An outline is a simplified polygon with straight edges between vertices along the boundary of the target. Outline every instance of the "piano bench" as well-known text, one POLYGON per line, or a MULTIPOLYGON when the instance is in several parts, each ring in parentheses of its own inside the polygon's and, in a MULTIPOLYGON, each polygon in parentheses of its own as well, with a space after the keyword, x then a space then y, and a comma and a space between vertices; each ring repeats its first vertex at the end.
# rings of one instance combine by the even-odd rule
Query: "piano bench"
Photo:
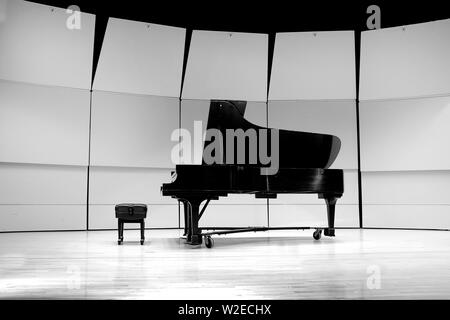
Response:
POLYGON ((145 220, 147 213, 147 205, 143 204, 123 203, 115 205, 115 215, 118 220, 118 245, 121 245, 123 241, 123 232, 125 223, 139 223, 140 225, 141 236, 140 243, 143 246, 145 238, 144 234, 145 224, 145 220))

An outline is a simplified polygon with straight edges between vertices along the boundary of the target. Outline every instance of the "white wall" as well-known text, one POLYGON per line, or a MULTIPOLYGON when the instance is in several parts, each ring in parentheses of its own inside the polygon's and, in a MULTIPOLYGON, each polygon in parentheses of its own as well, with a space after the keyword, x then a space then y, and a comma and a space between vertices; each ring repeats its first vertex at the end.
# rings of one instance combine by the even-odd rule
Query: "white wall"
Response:
MULTIPOLYGON (((246 195, 247 199, 244 201, 248 203, 234 204, 220 200, 210 204, 205 214, 199 223, 200 227, 218 227, 216 226, 225 227, 261 227, 268 226, 267 209, 267 201, 264 199, 254 199, 252 195, 246 195)), ((230 198, 234 198, 232 194, 230 198)))
POLYGON ((0 181, 3 181, 0 187, 0 205, 6 204, 15 205, 65 205, 79 205, 86 204, 87 190, 87 168, 83 166, 49 165, 7 163, 0 163, 0 181))
POLYGON ((361 101, 360 106, 361 146, 361 166, 363 171, 389 171, 420 170, 450 170, 450 148, 445 147, 450 145, 450 96, 437 97, 406 99, 396 99, 380 101, 361 101))
POLYGON ((78 30, 69 30, 66 26, 66 21, 69 15, 62 9, 21 1, 6 1, 6 11, 0 25, 0 178, 3 182, 0 199, 0 231, 47 230, 82 230, 86 228, 87 172, 88 159, 90 90, 95 16, 81 13, 82 28, 78 30))
POLYGON ((23 231, 46 230, 84 230, 86 225, 87 168, 82 166, 50 165, 6 163, 0 163, 0 179, 3 183, 0 188, 0 231, 23 231))
MULTIPOLYGON (((344 137, 344 149, 336 165, 345 167, 350 189, 343 201, 348 206, 354 199, 354 136, 348 132, 354 129, 353 114, 354 77, 353 36, 352 32, 278 35, 269 109, 267 103, 268 38, 267 34, 250 34, 230 32, 193 31, 181 104, 177 101, 181 90, 181 77, 186 33, 184 29, 112 18, 108 22, 91 94, 91 75, 95 16, 82 13, 80 30, 70 30, 66 27, 67 13, 62 9, 18 1, 7 1, 6 19, 0 23, 0 42, 3 53, 0 57, 0 151, 0 177, 11 182, 0 197, 1 230, 85 229, 88 223, 90 229, 116 228, 113 207, 118 202, 142 202, 149 205, 148 227, 176 227, 180 226, 178 203, 173 199, 161 197, 159 190, 162 183, 170 181, 170 172, 174 167, 169 154, 175 143, 170 140, 171 133, 180 125, 190 129, 194 120, 202 120, 206 127, 210 99, 248 100, 245 118, 258 125, 265 126, 269 120, 276 127, 338 134, 344 137), (343 114, 341 123, 332 122, 336 114, 343 114), (300 113, 305 121, 292 121, 300 113), (88 217, 86 221, 86 201, 89 196, 88 217), (279 116, 281 107, 289 117, 279 116), (335 103, 316 101, 334 99, 335 103), (328 89, 316 89, 319 83, 328 89), (333 115, 320 122, 325 114, 333 115), (307 74, 313 71, 314 81, 307 74)), ((231 195, 210 206, 201 225, 238 226, 264 226, 268 224, 268 202, 248 196, 231 195)), ((306 196, 304 201, 289 197, 280 200, 280 205, 319 206, 319 201, 306 196)))
POLYGON ((81 13, 81 29, 71 30, 66 27, 66 20, 70 16, 65 9, 17 0, 6 0, 6 8, 5 19, 0 22, 0 41, 2 53, 0 57, 0 79, 6 80, 39 84, 51 86, 60 86, 72 88, 90 89, 91 81, 93 47, 95 16, 91 14, 81 13))
POLYGON ((448 58, 450 54, 450 19, 438 21, 363 32, 361 39, 360 100, 396 99, 400 98, 423 97, 446 94, 450 91, 450 62, 448 58))
MULTIPOLYGON (((284 129, 334 134, 342 139, 341 152, 332 167, 344 169, 345 193, 338 203, 336 226, 358 226, 358 193, 355 96, 354 33, 348 31, 279 33, 276 37, 268 100, 267 93, 268 35, 229 32, 193 31, 184 86, 181 91, 181 75, 186 33, 184 29, 111 18, 108 24, 90 97, 95 15, 81 13, 81 30, 69 30, 65 25, 69 15, 62 9, 21 1, 8 0, 0 30, 0 181, 7 181, 0 188, 0 231, 87 229, 117 228, 113 208, 117 202, 142 202, 149 205, 148 227, 177 227, 185 222, 179 220, 179 207, 175 200, 160 196, 159 189, 163 182, 170 182, 170 172, 175 165, 170 158, 172 131, 178 127, 191 128, 194 120, 207 121, 210 99, 248 100, 245 118, 256 124, 284 129), (89 186, 89 216, 86 211, 89 186), (89 127, 91 131, 90 156, 89 160, 89 127), (182 90, 183 102, 177 100, 182 90), (88 187, 87 168, 90 164, 88 187)), ((450 200, 445 191, 449 189, 450 139, 450 19, 428 23, 363 32, 361 46, 360 126, 364 221, 365 227, 432 228, 450 228, 450 200)), ((268 202, 245 195, 232 195, 211 204, 201 224, 205 226, 265 226, 305 225, 322 226, 326 223, 326 206, 316 196, 284 195, 268 202)))
POLYGON ((269 100, 299 100, 349 99, 355 100, 355 87, 355 36, 353 31, 346 31, 332 32, 299 32, 277 33, 275 43, 269 96, 269 100))
POLYGON ((0 161, 5 162, 75 165, 87 166, 88 160, 89 130, 89 114, 90 94, 88 90, 51 86, 47 86, 0 80, 0 161))
POLYGON ((450 208, 449 199, 445 192, 448 188, 450 157, 448 145, 450 145, 450 74, 450 19, 421 24, 363 32, 361 44, 360 134, 361 140, 361 159, 364 223, 365 227, 421 228, 450 229, 450 208))
POLYGON ((229 32, 201 31, 193 30, 182 95, 182 99, 221 99, 255 101, 266 102, 267 90, 268 39, 268 34, 252 34, 229 32))
POLYGON ((97 90, 172 97, 179 97, 180 91, 183 60, 185 41, 185 29, 113 18, 109 18, 104 38, 93 89, 97 90))
MULTIPOLYGON (((162 205, 157 205, 153 204, 149 204, 147 216, 145 223, 145 228, 178 228, 179 224, 178 204, 162 205)), ((118 229, 117 220, 114 215, 114 204, 107 205, 89 205, 89 230, 118 229)), ((138 228, 140 225, 133 224, 126 224, 125 229, 138 228)))
MULTIPOLYGON (((344 169, 344 196, 338 201, 336 213, 336 227, 355 227, 359 225, 358 195, 356 108, 354 31, 340 31, 338 32, 306 32, 278 33, 276 37, 269 93, 268 112, 268 126, 277 128, 336 135, 341 139, 342 145, 338 157, 331 168, 344 169)), ((326 204, 315 195, 279 195, 277 199, 269 199, 270 226, 327 226, 326 204)))
POLYGON ((86 204, 80 205, 15 205, 2 205, 0 207, 2 219, 0 231, 38 231, 61 230, 86 230, 86 204))
POLYGON ((163 182, 170 182, 171 177, 170 172, 175 165, 171 160, 171 149, 177 143, 170 140, 172 132, 179 127, 180 110, 179 97, 181 90, 181 79, 185 40, 185 29, 110 18, 107 27, 95 76, 92 97, 91 150, 89 180, 89 229, 111 229, 118 228, 114 213, 114 205, 123 202, 135 202, 148 204, 149 209, 146 227, 179 227, 178 203, 173 199, 161 196, 160 187, 163 182))
POLYGON ((171 158, 171 150, 175 143, 171 141, 171 133, 179 127, 179 100, 175 98, 128 94, 99 91, 93 91, 92 96, 91 148, 91 165, 98 166, 169 168, 174 167, 171 158))
MULTIPOLYGON (((114 215, 114 206, 118 203, 143 203, 148 205, 148 218, 146 222, 146 227, 154 228, 169 227, 173 228, 179 225, 178 218, 178 205, 176 201, 168 197, 161 197, 160 190, 162 183, 166 183, 170 182, 170 169, 152 168, 114 167, 96 166, 90 167, 89 194, 89 229, 112 229, 117 228, 117 220, 114 215)), ((130 229, 137 226, 130 225, 130 229)))

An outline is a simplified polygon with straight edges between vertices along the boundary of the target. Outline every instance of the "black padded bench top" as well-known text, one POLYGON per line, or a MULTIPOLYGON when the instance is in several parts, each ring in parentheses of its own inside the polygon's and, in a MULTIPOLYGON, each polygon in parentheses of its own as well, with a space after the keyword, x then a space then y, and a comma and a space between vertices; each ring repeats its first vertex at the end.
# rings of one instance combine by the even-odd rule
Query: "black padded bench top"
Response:
POLYGON ((115 210, 116 218, 124 219, 129 220, 138 220, 146 218, 147 210, 147 205, 143 204, 129 203, 121 203, 123 204, 118 204, 115 206, 115 210))

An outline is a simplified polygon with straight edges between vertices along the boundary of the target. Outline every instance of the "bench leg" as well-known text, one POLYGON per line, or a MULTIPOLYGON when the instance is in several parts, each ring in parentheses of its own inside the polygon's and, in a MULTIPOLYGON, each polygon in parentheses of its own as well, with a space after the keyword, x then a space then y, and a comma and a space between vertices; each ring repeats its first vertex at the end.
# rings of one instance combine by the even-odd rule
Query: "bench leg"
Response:
POLYGON ((123 236, 124 222, 120 219, 118 219, 118 243, 119 245, 122 244, 123 240, 123 236))
POLYGON ((143 220, 141 220, 140 225, 141 234, 141 238, 140 242, 142 246, 143 245, 145 238, 144 231, 145 233, 145 221, 143 220))

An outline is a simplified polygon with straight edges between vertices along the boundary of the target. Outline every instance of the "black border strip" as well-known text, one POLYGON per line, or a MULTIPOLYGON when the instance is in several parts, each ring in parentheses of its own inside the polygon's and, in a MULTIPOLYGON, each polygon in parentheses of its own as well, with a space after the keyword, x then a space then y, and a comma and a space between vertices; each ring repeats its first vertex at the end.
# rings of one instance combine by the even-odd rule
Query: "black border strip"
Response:
POLYGON ((89 230, 89 205, 90 185, 90 164, 91 144, 91 139, 92 109, 92 83, 91 86, 90 94, 89 115, 89 130, 88 136, 89 134, 88 141, 88 157, 87 174, 86 205, 86 231, 89 230))
POLYGON ((360 73, 360 65, 361 31, 355 31, 355 81, 356 97, 355 101, 356 115, 357 146, 358 176, 358 197, 359 219, 359 227, 363 229, 363 217, 362 194, 362 185, 361 162, 361 155, 360 132, 360 128, 359 105, 359 95, 360 73))

